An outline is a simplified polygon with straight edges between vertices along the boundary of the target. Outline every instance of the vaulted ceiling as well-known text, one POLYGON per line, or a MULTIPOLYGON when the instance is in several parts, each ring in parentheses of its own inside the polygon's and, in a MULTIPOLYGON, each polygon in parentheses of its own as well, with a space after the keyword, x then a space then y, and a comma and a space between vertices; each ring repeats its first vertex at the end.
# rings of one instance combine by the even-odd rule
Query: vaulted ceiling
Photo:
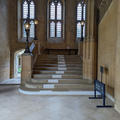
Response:
POLYGON ((100 8, 101 6, 105 6, 109 4, 109 2, 110 4, 112 0, 95 0, 96 2, 97 7, 100 8))
POLYGON ((95 0, 96 5, 99 10, 99 20, 101 20, 104 15, 109 7, 112 1, 113 0, 95 0))
POLYGON ((103 0, 96 0, 96 4, 99 8, 99 6, 103 0))

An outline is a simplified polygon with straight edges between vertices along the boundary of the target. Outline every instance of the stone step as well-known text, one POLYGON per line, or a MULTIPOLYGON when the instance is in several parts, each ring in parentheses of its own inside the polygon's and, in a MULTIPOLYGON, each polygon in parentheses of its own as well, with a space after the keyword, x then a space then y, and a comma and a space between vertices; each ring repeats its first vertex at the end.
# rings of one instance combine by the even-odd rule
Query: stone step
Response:
POLYGON ((55 91, 53 90, 58 91, 73 90, 84 90, 88 91, 89 90, 93 90, 93 85, 91 84, 44 84, 30 83, 26 83, 25 85, 25 89, 26 87, 28 91, 29 90, 31 89, 32 91, 35 90, 33 91, 46 90, 52 90, 55 91))
POLYGON ((39 59, 36 60, 40 61, 44 61, 42 60, 47 61, 53 61, 51 60, 55 61, 56 59, 56 61, 59 60, 73 61, 81 61, 81 59, 76 58, 72 59, 74 58, 43 58, 39 59), (72 60, 70 60, 70 59, 71 59, 72 60))
POLYGON ((45 58, 47 59, 42 59, 36 60, 40 62, 43 61, 48 62, 55 61, 53 62, 60 60, 62 61, 63 60, 67 62, 71 61, 72 62, 83 62, 80 60, 75 60, 74 58, 74 60, 70 58, 68 59, 63 59, 65 58, 59 59, 49 59, 45 58), (72 60, 69 60, 70 59, 72 60))
POLYGON ((72 69, 81 71, 82 69, 82 67, 34 67, 33 70, 57 70, 55 71, 60 70, 64 70, 62 71, 66 70, 64 71, 69 70, 74 70, 72 69))
POLYGON ((58 64, 60 65, 56 64, 37 64, 33 67, 59 67, 57 66, 65 67, 63 66, 70 67, 82 67, 82 64, 58 64))
POLYGON ((42 60, 47 61, 56 61, 60 60, 73 61, 83 61, 79 58, 73 58, 75 59, 71 58, 63 58, 65 57, 61 58, 57 57, 59 58, 41 58, 36 60, 40 61, 44 61, 42 60))
POLYGON ((89 84, 92 82, 90 80, 76 79, 32 79, 31 83, 32 81, 32 83, 45 84, 89 84))
POLYGON ((33 91, 47 90, 59 91, 70 90, 87 90, 94 89, 91 87, 93 87, 89 80, 83 80, 82 77, 82 61, 79 56, 75 55, 42 55, 44 56, 39 56, 35 65, 33 69, 33 76, 32 74, 33 79, 25 84, 25 90, 26 88, 33 91))
POLYGON ((71 61, 81 61, 81 59, 79 58, 64 58, 66 57, 61 58, 57 57, 59 58, 41 58, 36 60, 43 61, 43 60, 47 61, 50 60, 48 61, 56 60, 60 60, 58 59, 62 60, 71 61), (70 59, 71 59, 72 60, 70 60, 70 59))
POLYGON ((55 65, 59 64, 60 65, 64 65, 65 64, 70 66, 77 65, 82 65, 82 63, 80 62, 66 62, 62 61, 56 62, 50 61, 52 62, 36 62, 35 66, 36 65, 42 65, 46 64, 44 65, 50 64, 55 65))
POLYGON ((48 63, 52 63, 50 62, 55 63, 57 63, 59 61, 57 60, 40 60, 36 62, 43 63, 41 62, 48 63))
POLYGON ((63 72, 61 71, 67 72, 71 71, 76 72, 80 72, 81 74, 82 70, 83 69, 79 70, 73 70, 75 69, 71 70, 73 69, 70 70, 66 69, 68 70, 64 69, 65 70, 59 69, 33 69, 33 71, 48 71, 46 72, 53 71, 59 71, 63 72))
POLYGON ((50 61, 46 62, 42 61, 43 62, 36 62, 36 65, 43 64, 68 64, 81 65, 83 63, 81 62, 53 62, 55 61, 48 62, 50 61))
POLYGON ((62 79, 60 78, 67 79, 67 78, 70 79, 81 79, 82 77, 82 75, 66 74, 61 75, 57 74, 52 74, 54 75, 48 74, 33 74, 33 78, 35 79, 39 78, 40 79, 45 79, 43 78, 48 79, 62 79))
POLYGON ((82 75, 82 70, 80 71, 76 70, 72 70, 62 71, 58 71, 44 70, 33 70, 33 74, 36 74, 34 73, 39 74, 76 74, 74 75, 78 74, 76 75, 82 75))
POLYGON ((80 57, 76 55, 62 55, 64 56, 60 55, 42 55, 37 57, 39 58, 37 59, 43 59, 50 58, 50 59, 54 58, 52 59, 57 58, 67 58, 65 59, 69 58, 74 59, 77 59, 75 58, 80 59, 80 57))

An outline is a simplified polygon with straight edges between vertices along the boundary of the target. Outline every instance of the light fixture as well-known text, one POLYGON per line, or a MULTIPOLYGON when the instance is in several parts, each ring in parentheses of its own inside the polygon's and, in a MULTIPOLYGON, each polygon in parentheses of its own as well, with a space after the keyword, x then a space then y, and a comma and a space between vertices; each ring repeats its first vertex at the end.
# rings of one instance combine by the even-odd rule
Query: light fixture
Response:
POLYGON ((85 25, 85 21, 83 20, 80 21, 81 26, 84 26, 85 25))
POLYGON ((26 30, 30 30, 30 24, 27 20, 24 25, 25 29, 26 30))
POLYGON ((34 21, 34 22, 36 26, 39 22, 36 18, 34 21))
POLYGON ((27 18, 25 23, 24 26, 26 34, 26 46, 24 54, 25 53, 30 53, 29 45, 29 41, 28 38, 29 40, 30 27, 31 27, 29 18, 27 18))
POLYGON ((40 22, 36 19, 34 20, 35 28, 35 35, 34 40, 38 40, 37 35, 37 26, 39 23, 40 22))

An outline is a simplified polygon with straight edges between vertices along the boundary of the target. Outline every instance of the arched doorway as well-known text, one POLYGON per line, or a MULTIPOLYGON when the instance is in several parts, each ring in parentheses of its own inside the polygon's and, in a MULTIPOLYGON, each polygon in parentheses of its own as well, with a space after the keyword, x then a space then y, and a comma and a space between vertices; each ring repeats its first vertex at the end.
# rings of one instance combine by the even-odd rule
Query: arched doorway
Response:
POLYGON ((24 52, 24 49, 23 49, 21 50, 20 50, 16 52, 15 51, 14 58, 14 78, 20 78, 21 76, 21 65, 22 57, 21 57, 24 52))

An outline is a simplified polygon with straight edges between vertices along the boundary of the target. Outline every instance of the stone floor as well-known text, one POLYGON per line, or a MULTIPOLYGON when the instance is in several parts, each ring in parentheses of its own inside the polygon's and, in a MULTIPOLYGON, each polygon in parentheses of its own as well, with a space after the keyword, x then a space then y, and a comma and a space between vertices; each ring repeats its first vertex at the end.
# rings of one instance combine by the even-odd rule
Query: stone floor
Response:
POLYGON ((13 86, 7 85, 9 86, 2 85, 4 86, 0 86, 0 120, 120 120, 120 114, 117 113, 113 108, 101 109, 97 109, 95 105, 100 104, 100 101, 92 100, 88 100, 88 96, 38 96, 31 96, 20 94, 18 91, 18 87, 20 86, 13 86))
POLYGON ((17 78, 16 78, 5 80, 1 82, 0 83, 1 84, 20 84, 21 82, 21 78, 19 77, 17 78))

